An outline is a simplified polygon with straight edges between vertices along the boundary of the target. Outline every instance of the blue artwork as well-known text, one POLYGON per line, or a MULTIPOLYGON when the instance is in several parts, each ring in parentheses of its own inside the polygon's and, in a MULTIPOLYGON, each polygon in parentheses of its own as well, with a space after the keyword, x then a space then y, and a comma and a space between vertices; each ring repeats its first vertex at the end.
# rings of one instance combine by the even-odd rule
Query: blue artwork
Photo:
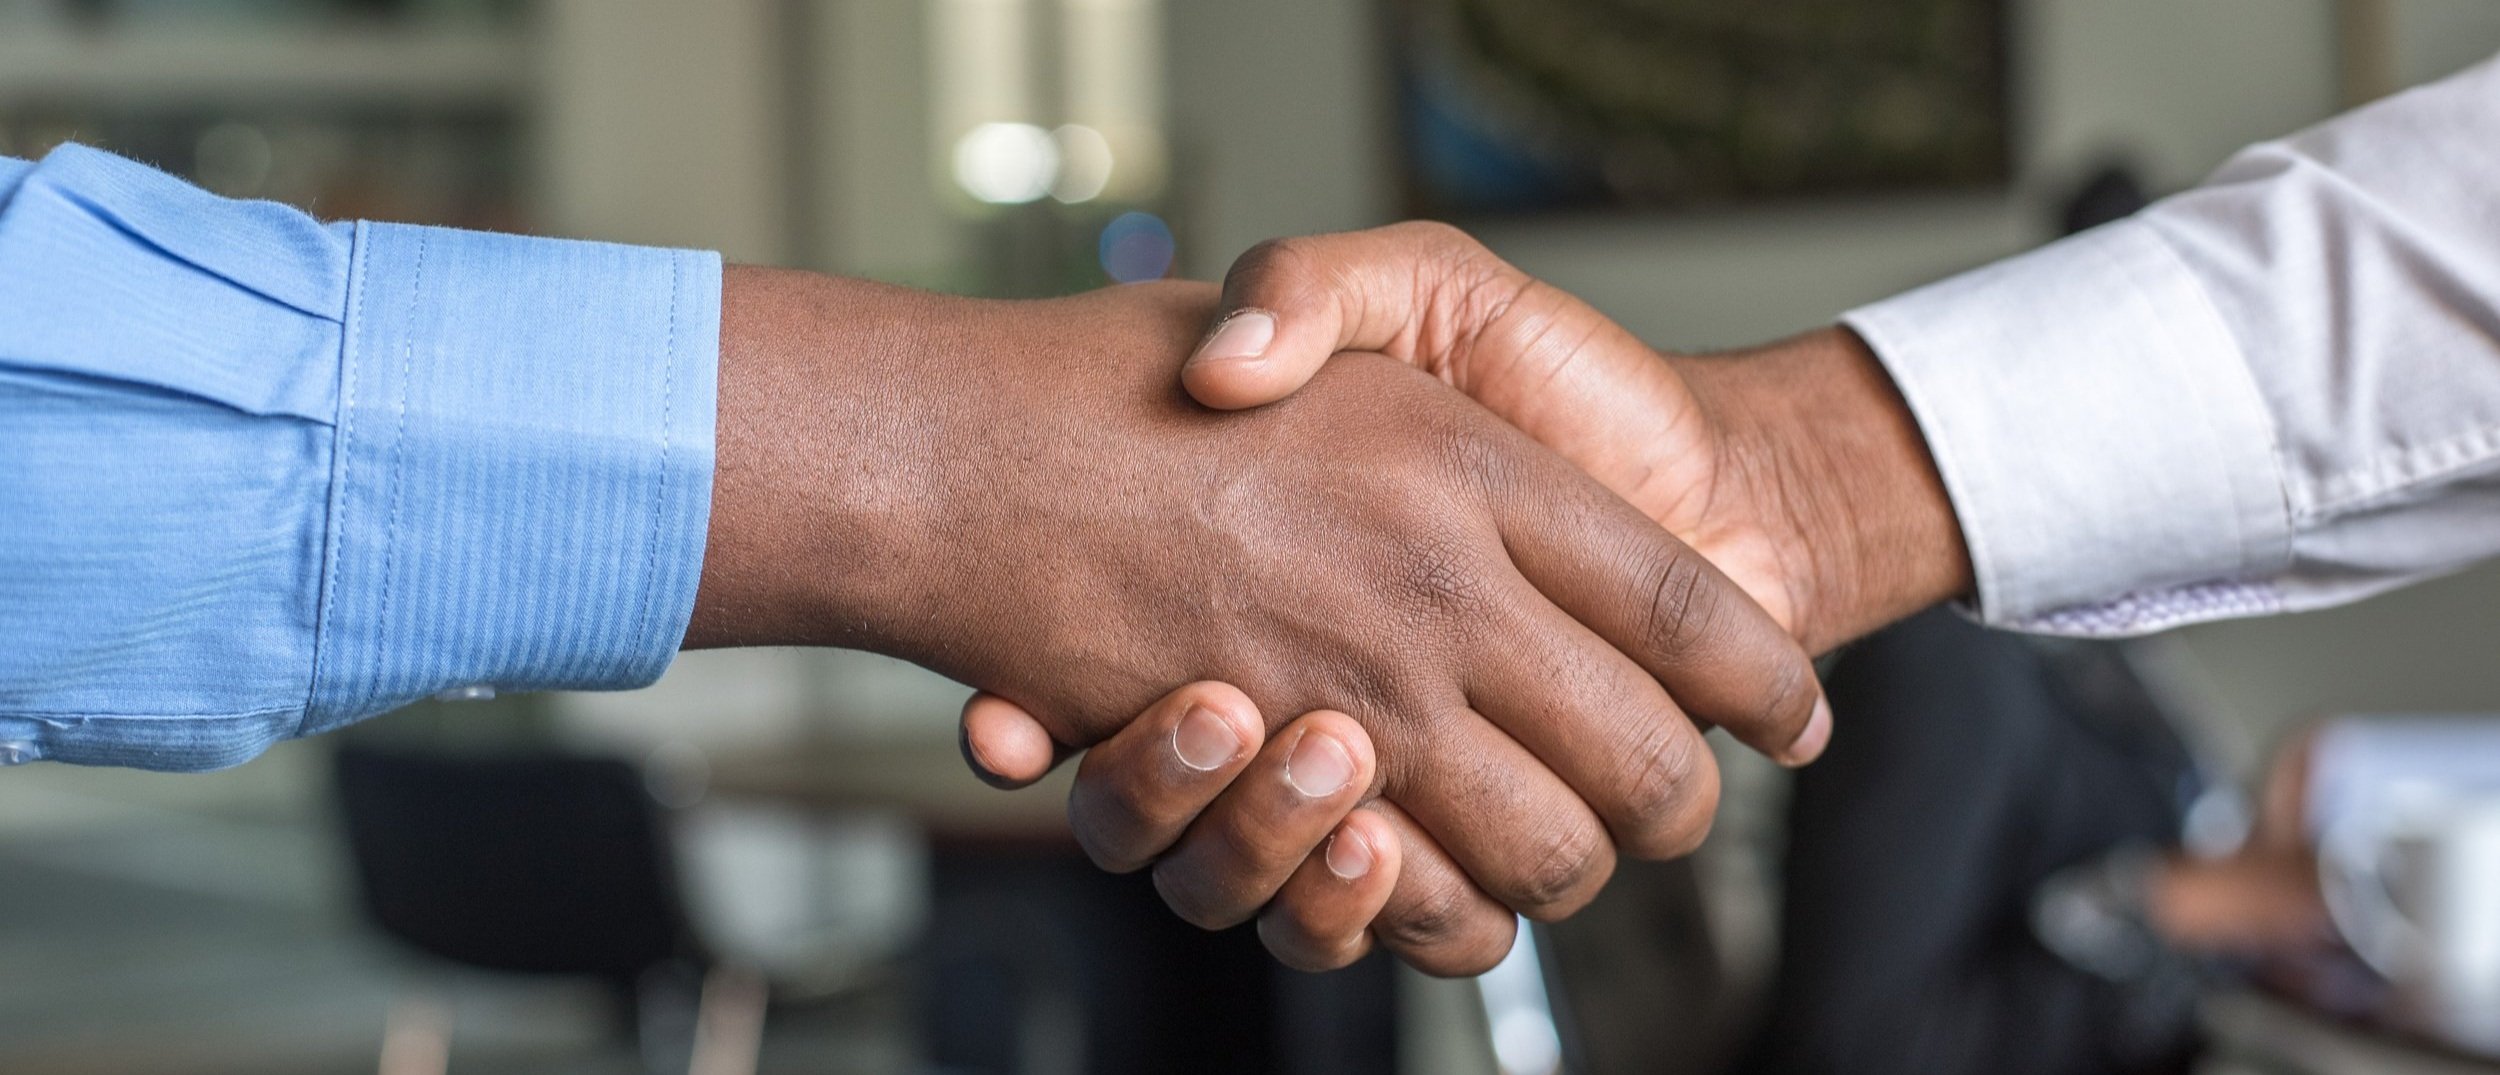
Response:
POLYGON ((2003 184, 2009 171, 2003 0, 1389 0, 1403 172, 1411 209, 1426 216, 1469 216, 1632 207, 1670 207, 1829 194, 1984 187, 2003 184))

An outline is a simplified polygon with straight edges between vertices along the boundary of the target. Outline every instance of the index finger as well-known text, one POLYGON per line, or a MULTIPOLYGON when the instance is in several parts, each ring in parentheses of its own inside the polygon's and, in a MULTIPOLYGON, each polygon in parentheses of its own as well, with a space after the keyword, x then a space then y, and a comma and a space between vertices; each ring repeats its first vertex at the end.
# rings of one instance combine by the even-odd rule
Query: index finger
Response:
POLYGON ((1810 659, 1797 640, 1712 563, 1661 526, 1550 454, 1511 453, 1517 472, 1494 476, 1495 519, 1518 571, 1546 598, 1646 670, 1688 715, 1723 727, 1750 747, 1784 764, 1802 765, 1820 754, 1828 742, 1832 721, 1810 659))

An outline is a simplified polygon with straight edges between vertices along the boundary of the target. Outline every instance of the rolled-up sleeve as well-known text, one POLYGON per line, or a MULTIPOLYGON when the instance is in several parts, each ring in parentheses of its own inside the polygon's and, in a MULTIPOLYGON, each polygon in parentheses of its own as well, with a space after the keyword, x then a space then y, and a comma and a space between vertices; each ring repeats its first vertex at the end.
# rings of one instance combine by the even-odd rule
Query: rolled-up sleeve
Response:
POLYGON ((0 173, 0 756, 165 769, 207 769, 246 761, 277 739, 326 730, 453 687, 615 689, 649 683, 666 668, 683 635, 699 577, 711 485, 720 274, 716 255, 382 224, 324 224, 284 206, 220 199, 135 163, 74 145, 0 173))
POLYGON ((1846 315, 1878 354, 1919 420, 1962 526, 1977 578, 1978 615, 1993 625, 2057 633, 2122 635, 2202 620, 2336 605, 2500 554, 2500 182, 2500 61, 2239 153, 2209 180, 2132 218, 1846 315))

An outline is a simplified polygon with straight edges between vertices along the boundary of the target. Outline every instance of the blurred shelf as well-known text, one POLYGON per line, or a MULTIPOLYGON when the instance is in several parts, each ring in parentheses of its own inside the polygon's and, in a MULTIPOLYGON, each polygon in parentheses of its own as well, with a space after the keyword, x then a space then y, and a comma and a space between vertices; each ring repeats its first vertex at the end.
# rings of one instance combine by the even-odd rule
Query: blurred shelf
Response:
POLYGON ((381 103, 404 107, 511 107, 522 100, 531 79, 527 34, 517 30, 490 28, 420 29, 229 26, 214 25, 85 30, 34 23, 0 24, 0 101, 166 108, 196 105, 269 104, 303 107, 381 103))

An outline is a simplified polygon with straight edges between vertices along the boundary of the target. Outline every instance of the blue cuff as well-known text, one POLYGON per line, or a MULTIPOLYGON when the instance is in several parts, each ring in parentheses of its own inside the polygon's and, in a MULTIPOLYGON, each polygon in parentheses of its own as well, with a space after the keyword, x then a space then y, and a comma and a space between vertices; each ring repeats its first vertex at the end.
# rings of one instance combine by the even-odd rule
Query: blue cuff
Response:
POLYGON ((458 686, 484 685, 506 690, 631 688, 652 682, 667 668, 686 630, 701 569, 712 476, 721 267, 718 255, 381 224, 358 225, 352 262, 311 698, 297 735, 322 731, 458 686))

